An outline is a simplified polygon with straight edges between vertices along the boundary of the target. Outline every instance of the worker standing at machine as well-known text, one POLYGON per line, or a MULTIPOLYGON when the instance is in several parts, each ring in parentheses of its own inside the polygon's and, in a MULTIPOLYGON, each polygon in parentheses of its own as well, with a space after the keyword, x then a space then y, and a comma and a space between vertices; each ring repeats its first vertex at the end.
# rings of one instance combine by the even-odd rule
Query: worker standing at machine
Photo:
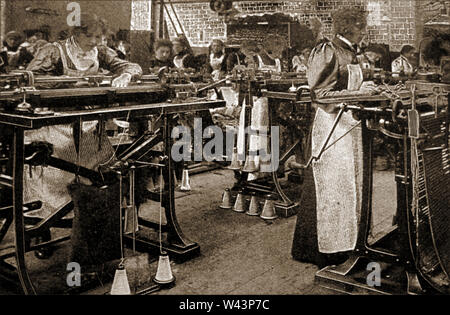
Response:
POLYGON ((302 50, 300 54, 301 55, 295 55, 292 59, 292 67, 294 72, 297 72, 306 73, 307 69, 307 65, 310 53, 311 53, 311 48, 307 47, 303 49, 302 50))
POLYGON ((270 71, 276 73, 280 73, 282 69, 281 66, 281 62, 279 56, 275 56, 271 53, 268 52, 266 48, 263 44, 258 44, 259 52, 257 55, 258 65, 258 70, 266 71, 270 71))
MULTIPOLYGON (((295 259, 315 263, 321 267, 332 264, 338 264, 345 261, 348 252, 352 251, 356 244, 361 208, 362 180, 362 147, 361 128, 350 112, 344 112, 329 142, 334 144, 325 150, 319 160, 312 162, 312 169, 307 169, 302 200, 304 207, 298 215, 297 227, 295 232, 292 253, 295 259)), ((309 59, 307 76, 313 102, 318 99, 351 95, 369 95, 374 93, 375 85, 368 83, 363 84, 362 77, 353 78, 350 85, 348 81, 352 67, 358 69, 357 45, 365 35, 367 13, 358 7, 337 10, 333 15, 334 39, 321 43, 314 48, 309 59)), ((328 136, 337 116, 340 104, 317 105, 317 109, 311 136, 311 148, 313 156, 317 156, 328 136)))

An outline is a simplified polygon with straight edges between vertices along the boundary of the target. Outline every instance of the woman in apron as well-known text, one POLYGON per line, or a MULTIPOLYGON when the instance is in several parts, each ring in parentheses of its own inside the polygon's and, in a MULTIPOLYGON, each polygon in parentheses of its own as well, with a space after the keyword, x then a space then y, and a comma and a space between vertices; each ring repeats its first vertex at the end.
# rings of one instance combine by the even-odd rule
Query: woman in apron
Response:
MULTIPOLYGON (((117 77, 112 81, 112 87, 126 87, 132 79, 140 77, 143 71, 140 66, 118 58, 116 53, 111 49, 99 43, 105 31, 105 25, 96 16, 81 14, 81 26, 72 28, 72 35, 65 40, 48 44, 42 47, 28 66, 27 70, 40 74, 62 75, 72 77, 95 75, 101 73, 102 69, 108 70, 117 77)), ((25 141, 30 143, 36 141, 50 142, 53 146, 53 156, 94 170, 100 165, 112 160, 114 151, 106 135, 98 132, 97 121, 82 123, 79 134, 74 134, 74 129, 72 125, 61 125, 45 127, 25 132, 25 141), (78 137, 80 141, 79 148, 77 153, 74 139, 78 137)), ((74 179, 74 175, 56 168, 39 166, 24 171, 24 202, 39 200, 43 202, 44 214, 56 211, 71 201, 67 186, 74 179)), ((86 179, 84 183, 90 183, 86 179)))
POLYGON ((218 80, 222 79, 226 72, 226 65, 227 57, 225 53, 225 44, 220 40, 216 39, 212 41, 209 50, 209 64, 212 76, 214 81, 218 81, 218 80))
POLYGON ((258 62, 258 70, 266 71, 270 71, 276 73, 280 73, 282 69, 281 68, 281 62, 279 58, 274 57, 266 51, 265 47, 261 44, 257 47, 259 48, 259 52, 257 56, 258 62))
MULTIPOLYGON (((318 161, 313 162, 312 169, 307 170, 302 193, 302 208, 298 214, 297 224, 294 236, 292 254, 295 259, 317 264, 321 267, 342 262, 347 258, 346 253, 355 248, 361 209, 362 179, 361 173, 362 163, 362 148, 361 129, 357 126, 358 122, 353 119, 351 112, 345 112, 329 142, 334 144, 326 150, 318 161)), ((357 45, 364 36, 366 27, 366 12, 357 7, 338 11, 333 14, 333 24, 336 34, 332 41, 323 42, 314 48, 309 59, 307 76, 313 100, 325 97, 373 94, 374 86, 362 83, 362 76, 349 82, 349 70, 354 65, 359 67, 356 55, 357 45)), ((318 105, 311 135, 311 149, 313 155, 317 155, 329 133, 339 109, 339 103, 325 106, 318 105)))
POLYGON ((264 41, 258 44, 258 52, 257 56, 258 66, 258 70, 269 71, 275 73, 280 73, 282 70, 281 59, 283 52, 287 47, 287 44, 285 39, 278 35, 268 35, 264 40, 264 41))
POLYGON ((184 36, 175 39, 172 41, 173 47, 173 51, 174 55, 173 62, 176 68, 180 69, 191 68, 196 68, 195 61, 192 50, 189 45, 187 40, 184 36))

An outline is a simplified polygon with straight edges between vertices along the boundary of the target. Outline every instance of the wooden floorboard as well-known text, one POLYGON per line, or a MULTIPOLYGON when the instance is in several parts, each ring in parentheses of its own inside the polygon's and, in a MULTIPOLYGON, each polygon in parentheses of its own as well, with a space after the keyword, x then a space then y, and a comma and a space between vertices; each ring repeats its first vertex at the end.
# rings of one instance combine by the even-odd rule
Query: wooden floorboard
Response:
MULTIPOLYGON (((209 294, 271 294, 290 295, 313 294, 329 294, 333 292, 318 286, 313 279, 318 267, 292 260, 291 253, 292 240, 297 217, 279 218, 272 221, 265 221, 258 217, 252 217, 245 214, 219 208, 224 189, 232 186, 234 182, 233 172, 225 169, 190 176, 192 192, 176 192, 176 206, 179 223, 186 237, 200 245, 201 251, 200 256, 180 264, 171 261, 172 271, 176 278, 176 284, 173 288, 160 291, 154 294, 198 295, 209 294)), ((383 188, 378 190, 375 205, 381 210, 374 216, 377 232, 389 225, 392 215, 389 204, 393 199, 385 198, 385 194, 393 187, 386 187, 385 181, 390 181, 390 173, 377 173, 374 179, 375 185, 383 188), (384 226, 377 226, 381 222, 384 226)), ((44 261, 36 260, 30 252, 29 266, 44 275, 46 270, 44 266, 64 262, 68 254, 68 249, 56 251, 56 256, 44 261)), ((143 216, 159 221, 159 205, 148 201, 141 209, 143 216)), ((85 292, 89 294, 104 294, 109 292, 111 283, 106 283, 101 287, 85 292)), ((157 260, 146 267, 146 277, 150 274, 156 274, 157 260)), ((6 293, 0 289, 0 294, 6 293)))

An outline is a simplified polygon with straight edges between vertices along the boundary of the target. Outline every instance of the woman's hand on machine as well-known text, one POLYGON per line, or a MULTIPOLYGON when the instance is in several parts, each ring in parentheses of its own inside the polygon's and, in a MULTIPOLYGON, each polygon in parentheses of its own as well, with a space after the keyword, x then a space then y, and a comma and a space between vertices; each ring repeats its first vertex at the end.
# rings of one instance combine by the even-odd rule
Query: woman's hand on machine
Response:
POLYGON ((378 93, 379 93, 379 87, 372 81, 364 81, 361 86, 359 90, 361 92, 364 94, 374 95, 378 93))
POLYGON ((114 87, 127 87, 130 82, 132 77, 131 74, 127 73, 123 73, 118 77, 113 80, 111 84, 113 88, 114 87))

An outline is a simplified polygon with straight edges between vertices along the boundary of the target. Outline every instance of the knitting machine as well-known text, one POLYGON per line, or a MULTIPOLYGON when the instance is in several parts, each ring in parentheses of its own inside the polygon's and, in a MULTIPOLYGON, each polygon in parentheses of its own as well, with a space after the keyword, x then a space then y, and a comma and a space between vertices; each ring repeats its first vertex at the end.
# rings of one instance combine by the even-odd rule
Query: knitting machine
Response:
MULTIPOLYGON (((52 235, 53 228, 72 228, 73 222, 69 215, 74 207, 74 202, 70 202, 58 210, 44 217, 31 215, 32 211, 41 209, 43 203, 38 200, 24 204, 24 171, 26 164, 31 173, 35 167, 51 167, 88 180, 92 184, 85 189, 118 192, 119 182, 128 182, 130 187, 119 195, 126 194, 127 205, 118 202, 125 211, 123 219, 127 220, 127 212, 138 212, 134 196, 135 193, 160 203, 167 219, 166 224, 159 224, 137 216, 138 230, 126 236, 124 242, 142 251, 158 253, 162 250, 169 253, 174 260, 183 261, 198 255, 201 247, 184 235, 177 220, 174 198, 174 164, 171 157, 172 138, 171 129, 179 124, 178 117, 180 113, 195 113, 226 106, 224 101, 211 101, 197 97, 198 93, 193 88, 189 97, 170 98, 180 86, 158 83, 156 76, 146 76, 124 88, 110 87, 113 77, 99 76, 78 78, 34 76, 31 72, 18 72, 0 76, 0 114, 1 142, 0 207, 0 276, 10 282, 19 281, 24 294, 35 294, 36 290, 26 264, 27 257, 26 253, 34 251, 37 258, 49 258, 57 244, 69 240, 70 236, 52 235), (109 161, 96 168, 90 168, 73 161, 69 161, 55 155, 54 144, 60 139, 48 137, 42 141, 25 142, 27 132, 49 126, 66 125, 74 143, 77 156, 81 154, 82 143, 87 143, 82 127, 85 122, 96 121, 96 130, 93 134, 100 139, 107 135, 105 125, 112 120, 117 123, 119 128, 126 131, 133 123, 152 121, 152 127, 141 128, 138 134, 128 142, 120 140, 114 144, 115 152, 109 161), (134 181, 140 170, 149 168, 162 175, 161 192, 142 192, 142 185, 135 185, 134 181), (154 232, 159 229, 164 236, 163 240, 158 240, 154 232), (8 246, 8 236, 13 238, 13 246, 8 246)), ((105 199, 107 203, 116 198, 105 199)), ((94 141, 99 147, 103 144, 94 141)), ((75 203, 86 202, 80 199, 75 203)))
POLYGON ((278 90, 283 86, 288 85, 288 87, 295 84, 303 84, 306 82, 306 78, 305 74, 294 72, 286 72, 276 73, 271 71, 263 70, 258 70, 250 67, 240 66, 236 66, 228 78, 228 80, 238 85, 244 82, 249 82, 258 83, 255 89, 256 91, 260 87, 269 89, 275 86, 279 86, 278 90))
POLYGON ((289 217, 297 212, 298 203, 286 191, 295 189, 302 179, 292 173, 290 176, 291 182, 281 181, 287 173, 286 162, 295 155, 300 155, 304 140, 308 134, 313 111, 310 103, 303 106, 294 108, 284 100, 274 100, 268 93, 290 93, 287 91, 297 91, 298 94, 309 93, 304 75, 297 73, 283 73, 275 74, 270 72, 256 71, 250 68, 236 68, 228 79, 234 84, 239 92, 238 104, 243 108, 239 125, 239 130, 244 130, 248 127, 255 128, 263 128, 257 132, 263 132, 264 126, 269 127, 267 136, 255 136, 263 141, 278 143, 279 139, 276 135, 272 135, 273 129, 269 126, 276 126, 280 128, 281 145, 279 155, 279 167, 270 171, 260 172, 260 168, 257 164, 248 161, 252 154, 260 155, 272 152, 272 148, 255 148, 252 141, 256 138, 248 135, 244 137, 242 149, 247 162, 241 165, 233 164, 229 167, 234 170, 237 180, 231 191, 234 195, 241 191, 245 194, 256 194, 258 198, 265 198, 269 195, 275 199, 275 208, 278 216, 289 217))
POLYGON ((350 110, 361 123, 363 146, 363 189, 361 214, 356 245, 349 259, 341 265, 327 267, 317 272, 316 279, 321 286, 336 291, 351 294, 371 293, 376 294, 418 294, 449 293, 450 283, 449 273, 450 233, 449 208, 450 210, 449 187, 450 178, 448 153, 449 141, 449 85, 417 81, 408 81, 405 88, 390 95, 377 95, 353 97, 343 97, 317 100, 318 104, 340 104, 340 109, 330 133, 320 152, 309 159, 307 166, 314 160, 318 160, 326 148, 330 146, 328 142, 338 121, 344 111, 350 110), (395 157, 396 205, 395 224, 391 230, 374 242, 368 241, 373 215, 372 203, 373 189, 373 137, 379 131, 396 141, 395 157), (369 281, 371 269, 368 264, 377 263, 379 280, 378 284, 369 281))

